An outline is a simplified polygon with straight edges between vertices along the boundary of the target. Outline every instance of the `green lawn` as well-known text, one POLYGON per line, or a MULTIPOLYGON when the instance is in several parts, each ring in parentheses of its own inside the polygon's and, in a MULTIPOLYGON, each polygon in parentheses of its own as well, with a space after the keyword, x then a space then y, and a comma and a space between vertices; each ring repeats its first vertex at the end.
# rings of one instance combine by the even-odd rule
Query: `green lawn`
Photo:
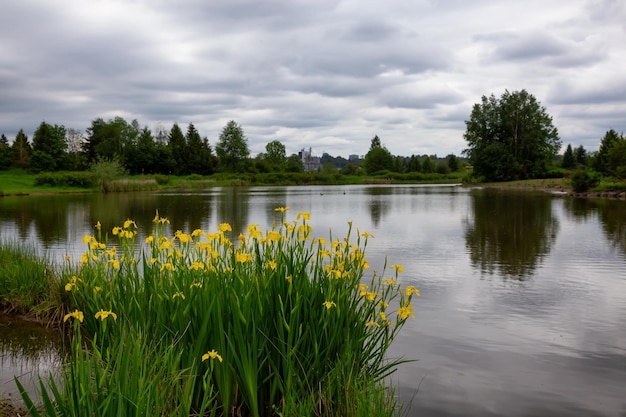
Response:
POLYGON ((94 190, 87 188, 65 187, 41 186, 36 186, 34 183, 35 175, 26 172, 26 171, 18 169, 12 169, 4 171, 0 171, 0 195, 22 194, 45 193, 74 192, 89 192, 94 190))

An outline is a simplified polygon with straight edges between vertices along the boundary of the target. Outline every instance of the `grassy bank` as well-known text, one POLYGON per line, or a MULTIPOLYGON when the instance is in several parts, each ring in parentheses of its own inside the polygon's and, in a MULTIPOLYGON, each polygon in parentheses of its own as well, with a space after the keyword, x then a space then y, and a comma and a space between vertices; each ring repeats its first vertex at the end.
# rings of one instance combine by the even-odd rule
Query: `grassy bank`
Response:
POLYGON ((29 315, 47 322, 57 321, 62 315, 65 296, 59 275, 51 263, 39 256, 34 248, 16 243, 7 243, 0 246, 0 309, 5 313, 29 315))
POLYGON ((252 174, 248 173, 233 174, 223 173, 208 176, 192 175, 186 176, 146 175, 130 176, 100 181, 90 173, 82 172, 68 172, 32 174, 22 170, 0 171, 0 195, 22 195, 46 193, 87 192, 114 192, 145 191, 163 189, 180 189, 203 188, 218 186, 288 185, 327 185, 405 183, 461 183, 461 173, 441 174, 405 173, 407 174, 387 173, 375 176, 350 176, 337 173, 289 173, 281 172, 252 174))
POLYGON ((72 328, 72 362, 68 364, 59 384, 48 380, 42 387, 43 406, 37 410, 26 393, 22 395, 32 415, 63 416, 85 415, 344 416, 395 416, 402 412, 386 379, 403 361, 386 357, 387 350, 407 319, 413 316, 412 299, 419 294, 416 288, 399 286, 400 265, 385 266, 382 271, 371 273, 364 253, 371 235, 349 227, 347 235, 313 239, 308 213, 300 213, 290 221, 286 207, 277 210, 274 228, 264 231, 252 224, 245 235, 231 236, 230 225, 223 224, 214 232, 197 231, 171 233, 168 220, 156 215, 152 234, 143 242, 136 241, 137 229, 131 219, 118 227, 83 238, 88 249, 79 265, 66 265, 59 273, 55 287, 62 286, 68 308, 64 321, 72 328))

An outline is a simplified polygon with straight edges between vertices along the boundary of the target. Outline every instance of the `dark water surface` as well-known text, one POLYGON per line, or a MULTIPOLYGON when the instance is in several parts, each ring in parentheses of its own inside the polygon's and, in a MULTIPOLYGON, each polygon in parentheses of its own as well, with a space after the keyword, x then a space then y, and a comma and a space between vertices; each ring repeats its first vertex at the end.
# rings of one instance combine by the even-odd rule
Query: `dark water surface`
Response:
MULTIPOLYGON (((433 186, 321 186, 317 187, 275 187, 219 188, 201 191, 99 195, 10 197, 0 198, 0 241, 29 241, 51 256, 62 260, 67 254, 76 261, 85 249, 81 240, 84 234, 93 234, 93 225, 99 220, 108 231, 128 218, 135 220, 143 234, 149 234, 155 210, 172 221, 172 230, 192 231, 197 228, 214 231, 221 222, 231 223, 234 237, 254 222, 266 229, 277 218, 273 208, 289 206, 291 219, 300 211, 311 212, 314 234, 343 236, 351 220, 355 226, 374 235, 365 252, 373 270, 381 269, 385 257, 404 266, 403 283, 419 287, 423 296, 414 303, 416 318, 408 322, 393 347, 392 354, 416 360, 401 367, 395 375, 402 401, 413 401, 409 416, 626 416, 626 202, 587 200, 525 192, 433 186)), ((0 358, 4 358, 0 378, 0 392, 8 390, 7 373, 24 371, 28 366, 7 362, 7 343, 10 327, 0 327, 0 358)), ((42 353, 44 368, 48 360, 42 353)))

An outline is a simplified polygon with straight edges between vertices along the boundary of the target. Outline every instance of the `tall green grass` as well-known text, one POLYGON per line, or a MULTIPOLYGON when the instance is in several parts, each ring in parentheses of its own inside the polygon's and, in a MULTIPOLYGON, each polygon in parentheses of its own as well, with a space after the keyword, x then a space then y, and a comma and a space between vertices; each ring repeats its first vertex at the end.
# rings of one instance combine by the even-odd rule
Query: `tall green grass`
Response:
POLYGON ((113 241, 104 240, 101 233, 83 238, 89 250, 83 255, 80 266, 64 270, 65 289, 71 297, 71 312, 63 319, 74 322, 74 360, 68 368, 63 389, 41 386, 46 415, 79 415, 82 409, 99 416, 160 414, 166 408, 170 415, 199 414, 267 416, 271 415, 332 416, 397 415, 399 408, 384 382, 403 360, 387 358, 386 352, 407 319, 413 316, 412 298, 420 293, 413 287, 400 288, 397 279, 403 268, 395 264, 365 278, 369 266, 364 255, 370 234, 352 230, 351 223, 346 236, 313 239, 309 213, 299 213, 294 221, 285 220, 286 208, 278 208, 275 226, 266 232, 254 224, 234 240, 228 223, 209 233, 201 230, 168 234, 169 220, 155 216, 153 233, 143 242, 137 242, 137 226, 130 219, 112 230, 113 241))
POLYGON ((8 313, 31 314, 53 321, 60 319, 62 311, 64 293, 59 275, 52 262, 39 256, 36 250, 31 246, 10 242, 0 244, 0 308, 8 313))

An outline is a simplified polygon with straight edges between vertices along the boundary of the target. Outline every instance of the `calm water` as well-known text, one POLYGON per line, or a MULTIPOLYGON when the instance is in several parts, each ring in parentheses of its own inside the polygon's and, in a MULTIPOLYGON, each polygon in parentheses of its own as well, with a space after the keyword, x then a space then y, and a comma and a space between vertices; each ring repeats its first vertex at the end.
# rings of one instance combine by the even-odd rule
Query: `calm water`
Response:
MULTIPOLYGON (((385 257, 404 266, 403 284, 419 286, 423 296, 414 304, 417 318, 407 323, 391 354, 416 360, 401 367, 395 375, 402 401, 413 401, 409 416, 626 416, 626 203, 621 201, 597 201, 547 195, 454 187, 394 186, 345 186, 337 187, 279 187, 219 188, 194 192, 0 198, 0 240, 30 241, 58 260, 68 255, 76 260, 84 250, 83 234, 93 234, 93 225, 99 220, 107 231, 130 217, 147 233, 156 210, 172 221, 172 230, 215 230, 220 222, 231 223, 235 237, 253 222, 267 229, 277 218, 274 207, 290 206, 293 218, 300 211, 310 211, 315 235, 344 235, 349 220, 359 229, 376 235, 365 251, 373 270, 380 269, 385 257)), ((7 354, 1 354, 0 391, 8 391, 7 372, 7 354)), ((9 328, 2 328, 0 350, 11 345, 9 328)), ((10 361, 20 354, 13 349, 10 361)))

